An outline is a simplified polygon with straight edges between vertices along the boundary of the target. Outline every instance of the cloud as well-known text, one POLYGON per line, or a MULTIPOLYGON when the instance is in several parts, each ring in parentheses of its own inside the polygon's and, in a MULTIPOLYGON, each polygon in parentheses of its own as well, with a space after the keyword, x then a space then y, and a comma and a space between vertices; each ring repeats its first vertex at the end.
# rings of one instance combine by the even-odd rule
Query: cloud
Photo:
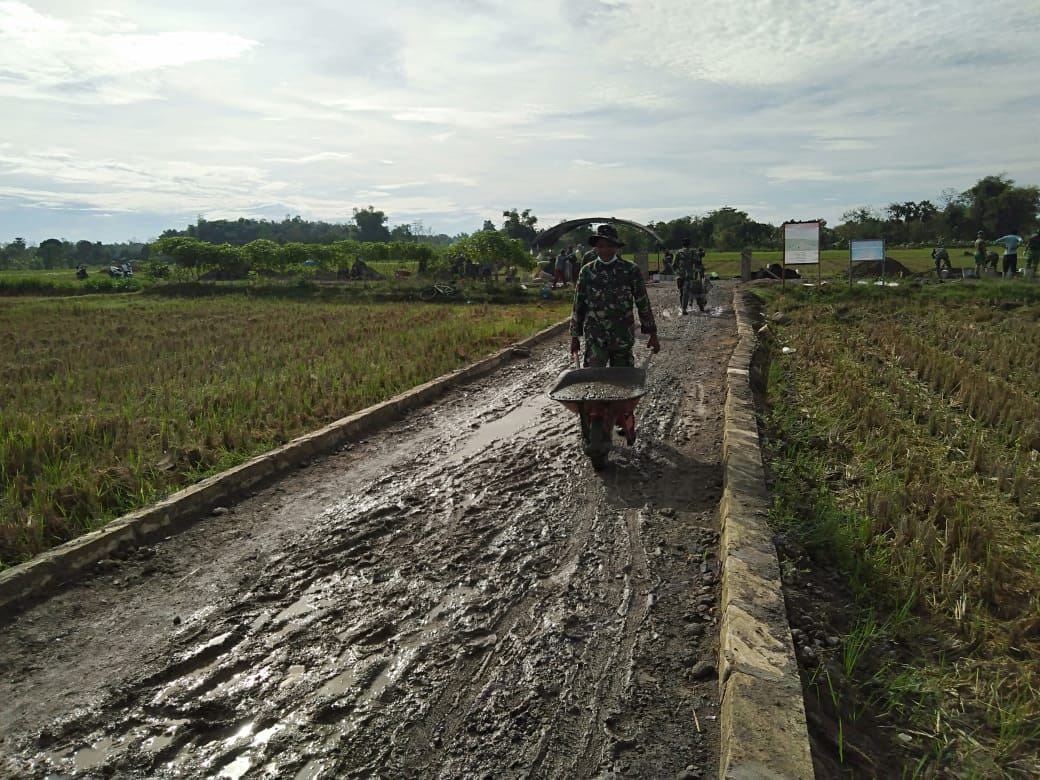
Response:
POLYGON ((73 0, 0 1, 0 102, 4 107, 0 186, 6 209, 0 239, 34 229, 60 235, 62 218, 83 226, 94 212, 125 215, 99 231, 168 220, 179 224, 196 214, 349 219, 352 206, 378 205, 395 224, 421 218, 438 232, 470 231, 510 207, 531 208, 544 220, 599 212, 657 220, 739 203, 757 220, 797 213, 837 220, 844 204, 935 198, 946 186, 964 190, 984 175, 1004 171, 1025 184, 1040 181, 1035 139, 1040 7, 1017 0, 910 5, 894 0, 733 0, 728 3, 676 3, 665 0, 446 0, 440 3, 383 0, 379 14, 366 13, 358 0, 341 3, 168 4, 147 0, 106 0, 103 11, 73 0), (1001 29, 988 43, 979 35, 996 21, 1001 29))
POLYGON ((85 27, 77 28, 65 21, 42 14, 21 2, 0 2, 0 95, 75 102, 131 103, 159 96, 158 82, 141 76, 200 62, 235 59, 255 47, 257 42, 233 34, 213 32, 174 31, 145 34, 128 31, 135 27, 127 22, 102 32, 85 27))
POLYGON ((580 167, 591 168, 598 168, 602 169, 607 168, 619 168, 624 166, 624 163, 618 161, 604 162, 599 162, 591 161, 579 158, 573 160, 573 165, 580 167))
POLYGON ((348 160, 353 158, 353 154, 337 152, 326 151, 295 158, 287 157, 282 157, 266 158, 267 162, 281 163, 301 165, 309 164, 317 162, 325 162, 343 160, 348 160))
POLYGON ((793 165, 782 165, 769 167, 765 172, 769 179, 788 182, 821 182, 832 181, 838 178, 831 172, 818 168, 793 165))

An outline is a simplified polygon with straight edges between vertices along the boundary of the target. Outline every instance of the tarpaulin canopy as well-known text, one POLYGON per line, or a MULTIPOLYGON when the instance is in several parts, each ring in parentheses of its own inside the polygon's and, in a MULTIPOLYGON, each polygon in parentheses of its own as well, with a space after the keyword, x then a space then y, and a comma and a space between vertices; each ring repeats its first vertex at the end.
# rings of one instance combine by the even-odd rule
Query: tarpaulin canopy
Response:
POLYGON ((664 244, 659 236, 647 226, 633 221, 611 217, 588 217, 563 222, 543 231, 536 236, 532 243, 532 249, 537 250, 554 244, 565 234, 575 229, 596 224, 611 223, 626 226, 643 232, 653 237, 659 247, 664 244))

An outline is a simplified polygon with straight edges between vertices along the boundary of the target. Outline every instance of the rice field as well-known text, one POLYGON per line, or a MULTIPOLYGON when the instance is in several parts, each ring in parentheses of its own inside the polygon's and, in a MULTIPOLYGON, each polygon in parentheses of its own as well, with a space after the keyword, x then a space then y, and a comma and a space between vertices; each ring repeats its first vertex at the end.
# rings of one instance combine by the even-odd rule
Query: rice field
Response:
POLYGON ((97 296, 65 300, 7 299, 0 306, 0 471, 0 568, 15 564, 219 470, 479 358, 566 317, 570 300, 499 306, 348 303, 259 299, 235 295, 214 299, 97 296))
POLYGON ((797 535, 816 555, 842 570, 863 613, 856 680, 885 722, 897 725, 924 745, 908 764, 915 776, 988 777, 1040 776, 1040 385, 1040 293, 1020 282, 936 286, 919 290, 860 290, 812 296, 796 290, 768 295, 766 313, 782 312, 783 325, 774 322, 767 421, 775 486, 774 525, 797 535))

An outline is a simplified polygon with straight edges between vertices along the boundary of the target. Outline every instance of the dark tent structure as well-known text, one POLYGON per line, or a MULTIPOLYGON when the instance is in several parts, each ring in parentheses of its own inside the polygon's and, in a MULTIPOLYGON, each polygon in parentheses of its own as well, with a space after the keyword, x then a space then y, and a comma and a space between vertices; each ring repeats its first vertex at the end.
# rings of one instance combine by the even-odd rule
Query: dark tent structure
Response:
POLYGON ((658 246, 663 246, 663 242, 659 236, 647 226, 633 221, 612 217, 588 217, 563 222, 543 231, 536 236, 531 245, 534 251, 554 244, 565 234, 576 229, 594 224, 610 223, 621 225, 641 231, 651 236, 658 246))

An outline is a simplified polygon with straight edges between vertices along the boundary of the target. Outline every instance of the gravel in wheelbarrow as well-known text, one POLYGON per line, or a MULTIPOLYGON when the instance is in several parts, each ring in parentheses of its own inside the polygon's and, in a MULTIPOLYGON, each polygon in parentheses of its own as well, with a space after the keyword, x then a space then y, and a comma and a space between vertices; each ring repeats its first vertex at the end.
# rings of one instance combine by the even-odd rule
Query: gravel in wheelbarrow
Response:
POLYGON ((568 403, 625 401, 639 398, 645 394, 646 372, 645 368, 625 367, 597 367, 572 369, 562 372, 549 390, 549 398, 559 402, 568 403))

